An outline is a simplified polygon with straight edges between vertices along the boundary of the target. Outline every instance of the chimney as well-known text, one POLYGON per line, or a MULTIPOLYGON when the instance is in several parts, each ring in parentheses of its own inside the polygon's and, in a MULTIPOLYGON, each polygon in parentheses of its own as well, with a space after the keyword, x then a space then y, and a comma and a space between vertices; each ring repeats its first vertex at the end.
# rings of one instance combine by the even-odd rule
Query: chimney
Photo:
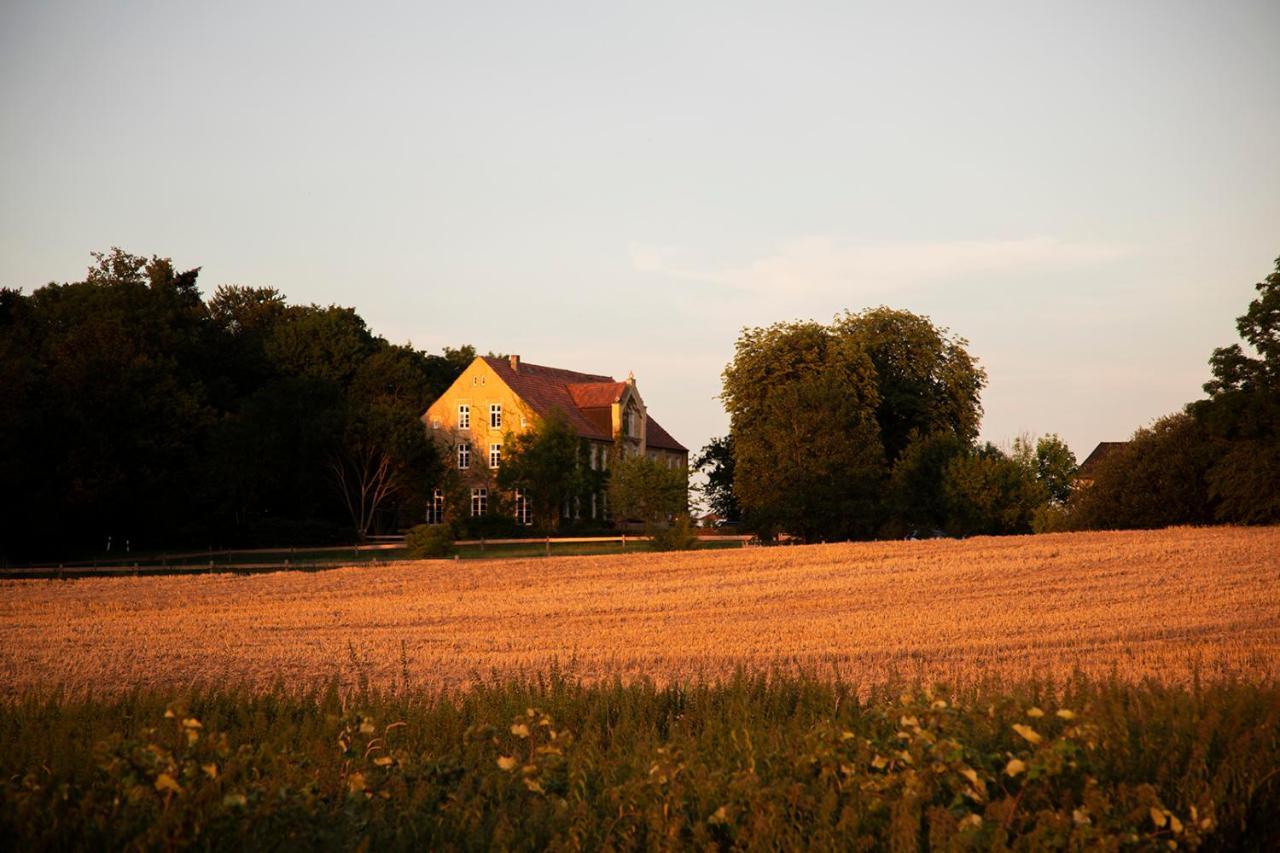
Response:
POLYGON ((519 368, 520 361, 520 357, 517 353, 517 355, 508 355, 510 366, 513 372, 518 372, 519 368))

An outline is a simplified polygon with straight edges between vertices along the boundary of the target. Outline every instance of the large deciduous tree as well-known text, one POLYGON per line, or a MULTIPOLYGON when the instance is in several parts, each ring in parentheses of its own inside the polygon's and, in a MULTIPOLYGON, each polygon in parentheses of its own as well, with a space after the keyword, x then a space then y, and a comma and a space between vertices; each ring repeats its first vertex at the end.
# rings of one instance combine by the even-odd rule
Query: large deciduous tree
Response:
MULTIPOLYGON (((730 415, 735 462, 733 491, 748 522, 765 531, 785 531, 807 539, 865 537, 877 534, 891 510, 884 496, 886 474, 916 436, 950 435, 965 448, 974 440, 981 415, 980 394, 986 375, 965 349, 966 342, 918 314, 881 307, 857 314, 847 312, 829 325, 799 321, 743 331, 732 362, 725 370, 722 399, 730 415)), ((936 509, 922 508, 923 517, 936 518, 936 509)))
POLYGON ((1215 517, 1222 521, 1253 524, 1280 523, 1280 259, 1276 259, 1275 270, 1254 288, 1259 294, 1237 320, 1237 329, 1253 355, 1238 343, 1214 351, 1210 363, 1214 378, 1204 386, 1210 398, 1190 405, 1189 409, 1217 444, 1221 452, 1206 474, 1207 489, 1215 504, 1215 517))
POLYGON ((749 522, 763 533, 786 532, 807 539, 869 536, 875 528, 875 494, 884 471, 884 456, 875 414, 879 401, 874 364, 856 342, 826 326, 810 322, 795 322, 745 330, 737 342, 734 360, 725 370, 722 399, 730 415, 735 458, 734 492, 749 522))

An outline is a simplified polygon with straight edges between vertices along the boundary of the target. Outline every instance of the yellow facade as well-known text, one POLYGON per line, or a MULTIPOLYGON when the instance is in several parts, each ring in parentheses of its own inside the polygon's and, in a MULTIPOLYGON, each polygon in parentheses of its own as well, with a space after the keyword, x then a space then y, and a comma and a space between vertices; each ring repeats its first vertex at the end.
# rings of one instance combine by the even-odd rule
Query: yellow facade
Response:
MULTIPOLYGON (((443 444, 455 445, 458 441, 469 440, 472 446, 471 468, 485 468, 493 444, 501 445, 506 433, 518 434, 533 427, 535 415, 483 359, 476 358, 442 396, 430 406, 423 418, 432 435, 443 444), (491 408, 494 404, 500 406, 501 426, 492 426, 491 408), (464 428, 459 424, 463 405, 467 407, 469 425, 464 428), (480 460, 474 454, 478 451, 484 452, 480 460)), ((456 448, 453 463, 456 468, 456 448)))

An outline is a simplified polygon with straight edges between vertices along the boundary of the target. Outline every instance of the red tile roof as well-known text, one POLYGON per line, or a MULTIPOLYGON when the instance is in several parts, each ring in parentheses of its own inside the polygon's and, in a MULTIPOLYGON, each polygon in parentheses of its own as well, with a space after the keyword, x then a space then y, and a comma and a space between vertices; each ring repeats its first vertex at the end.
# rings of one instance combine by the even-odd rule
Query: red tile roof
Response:
POLYGON ((626 387, 626 383, 620 382, 595 382, 593 383, 576 383, 568 385, 567 388, 576 406, 583 409, 588 408, 608 407, 615 403, 620 401, 626 387))
MULTIPOLYGON (((532 364, 522 361, 518 362, 518 369, 513 369, 510 359, 487 356, 483 359, 512 390, 540 415, 545 416, 553 410, 561 411, 577 434, 586 438, 605 441, 613 440, 610 406, 621 398, 626 383, 617 382, 610 376, 589 374, 532 364)), ((647 417, 646 444, 656 448, 687 452, 686 448, 674 439, 651 417, 647 417)))

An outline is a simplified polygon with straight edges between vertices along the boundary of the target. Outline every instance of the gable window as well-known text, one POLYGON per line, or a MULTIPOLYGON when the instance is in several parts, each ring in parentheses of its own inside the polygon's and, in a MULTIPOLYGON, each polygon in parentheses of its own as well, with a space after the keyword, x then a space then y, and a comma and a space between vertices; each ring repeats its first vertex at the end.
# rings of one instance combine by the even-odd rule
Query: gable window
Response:
POLYGON ((471 446, 470 442, 464 441, 457 444, 457 465, 460 470, 468 469, 470 465, 471 451, 471 446))
POLYGON ((427 508, 426 523, 431 524, 439 524, 443 523, 444 515, 444 495, 442 489, 437 488, 432 490, 432 498, 427 508))
POLYGON ((502 424, 502 408, 501 404, 496 403, 490 405, 490 428, 501 428, 502 424))
POLYGON ((526 490, 515 489, 514 511, 514 515, 516 523, 523 526, 530 526, 532 523, 532 517, 529 499, 526 490))
POLYGON ((495 443, 489 445, 489 467, 495 469, 500 467, 501 459, 501 449, 502 445, 499 443, 495 443))
POLYGON ((439 430, 441 423, 439 418, 432 418, 431 425, 433 430, 439 430))
POLYGON ((468 404, 460 404, 458 407, 458 429, 469 429, 470 423, 470 408, 468 404))
POLYGON ((485 515, 487 511, 487 488, 480 487, 471 489, 471 516, 474 517, 485 515))

